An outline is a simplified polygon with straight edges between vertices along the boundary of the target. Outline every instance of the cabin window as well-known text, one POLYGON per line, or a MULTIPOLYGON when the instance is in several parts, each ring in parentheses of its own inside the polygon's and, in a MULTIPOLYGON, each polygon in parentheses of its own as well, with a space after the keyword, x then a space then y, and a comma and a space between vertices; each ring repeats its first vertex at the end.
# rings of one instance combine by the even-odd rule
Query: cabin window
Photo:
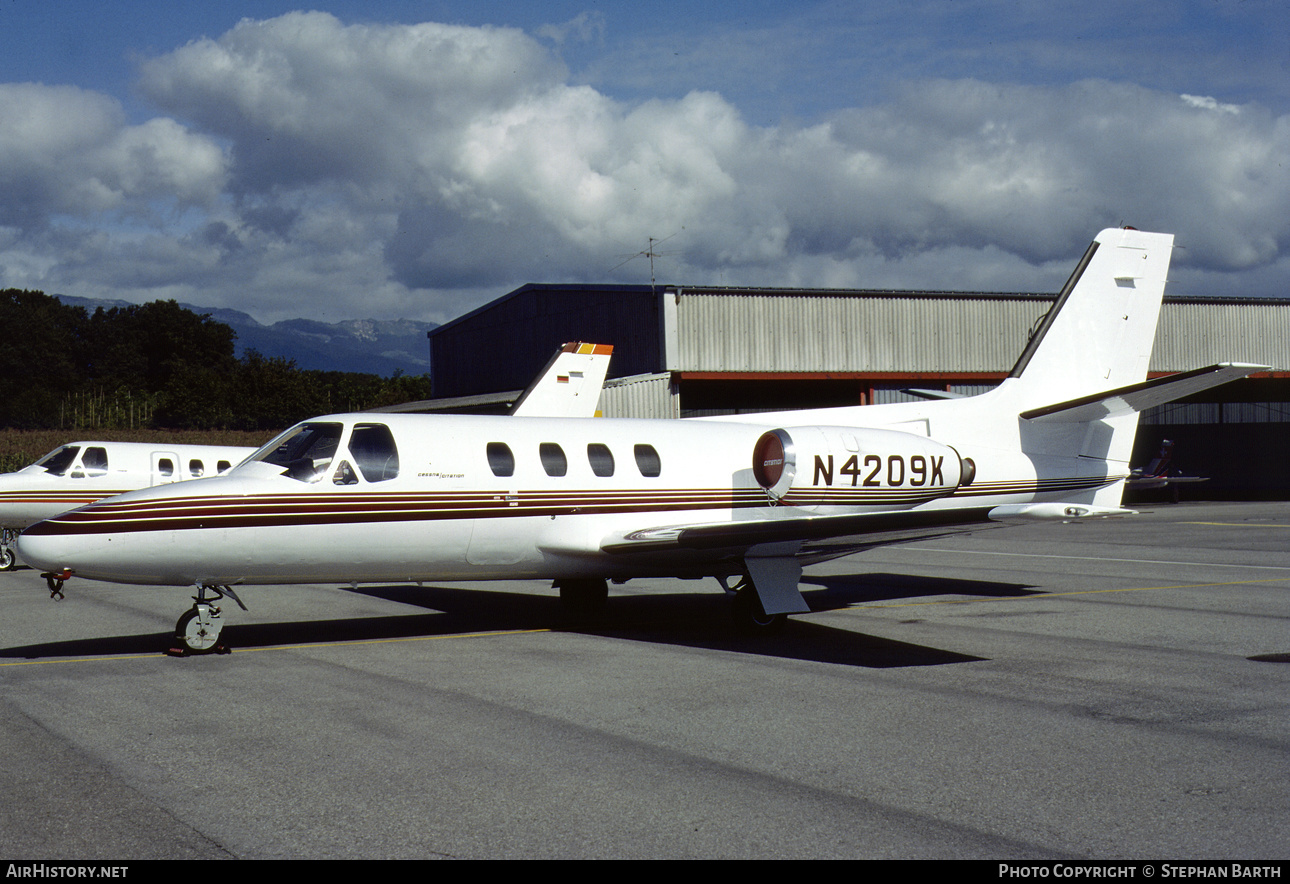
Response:
POLYGON ((284 475, 305 482, 315 482, 327 473, 337 450, 344 426, 337 422, 302 423, 278 437, 256 452, 251 459, 282 467, 284 475))
POLYGON ((566 456, 559 444, 551 443, 540 443, 539 448, 539 456, 543 467, 548 476, 561 477, 566 475, 568 465, 566 456))
POLYGON ((658 477, 661 472, 661 463, 659 455, 653 446, 646 444, 636 444, 634 448, 635 459, 641 475, 645 477, 658 477))
POLYGON ((217 474, 221 474, 231 469, 231 463, 226 460, 219 460, 217 463, 217 474))
POLYGON ((79 446, 63 446, 39 460, 37 464, 53 475, 63 476, 80 450, 79 446))
POLYGON ((515 462, 512 451, 506 444, 498 442, 487 443, 486 452, 489 465, 494 475, 498 477, 509 477, 514 474, 515 462))
POLYGON ((108 471, 108 457, 105 447, 87 447, 82 457, 82 464, 87 475, 94 477, 106 475, 108 471))
POLYGON ((168 458, 160 458, 157 463, 157 472, 164 477, 169 477, 173 475, 175 470, 174 462, 168 458))
POLYGON ((348 447, 365 480, 372 482, 386 481, 397 477, 399 473, 399 459, 396 445, 390 429, 385 424, 360 424, 354 428, 348 447))
POLYGON ((191 459, 188 465, 190 476, 194 478, 198 478, 204 476, 204 465, 202 461, 198 459, 191 459))
POLYGON ((587 454, 590 465, 594 474, 599 477, 608 477, 614 475, 614 459, 611 451, 606 445, 599 443, 590 443, 587 447, 587 454))

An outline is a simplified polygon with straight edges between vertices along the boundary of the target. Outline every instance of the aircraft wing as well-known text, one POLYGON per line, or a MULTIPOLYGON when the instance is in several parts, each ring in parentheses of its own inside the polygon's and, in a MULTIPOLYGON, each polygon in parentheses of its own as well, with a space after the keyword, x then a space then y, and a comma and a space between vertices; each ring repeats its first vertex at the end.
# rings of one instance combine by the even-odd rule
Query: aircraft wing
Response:
POLYGON ((887 543, 902 542, 997 522, 1073 519, 1127 515, 1133 511, 1087 505, 1087 504, 1049 503, 911 510, 877 513, 794 517, 660 527, 611 536, 602 541, 600 550, 612 554, 630 554, 678 549, 746 549, 770 544, 805 543, 830 540, 830 546, 836 546, 845 540, 853 550, 887 543))
POLYGON ((515 402, 510 412, 511 416, 540 417, 594 417, 613 349, 612 345, 573 342, 564 344, 554 355, 540 374, 515 402))
POLYGON ((1269 370, 1269 366, 1237 363, 1222 363, 1191 371, 1179 373, 1077 399, 1029 410, 1020 414, 1023 419, 1039 422, 1086 422, 1124 415, 1169 402, 1220 385, 1256 372, 1269 370))

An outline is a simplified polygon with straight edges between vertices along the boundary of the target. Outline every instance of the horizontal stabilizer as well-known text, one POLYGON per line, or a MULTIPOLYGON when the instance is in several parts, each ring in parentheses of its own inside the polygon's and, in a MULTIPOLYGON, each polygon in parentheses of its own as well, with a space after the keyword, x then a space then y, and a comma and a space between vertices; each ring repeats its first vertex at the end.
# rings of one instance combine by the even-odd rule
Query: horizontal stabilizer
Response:
POLYGON ((908 388, 901 391, 903 393, 927 400, 941 400, 966 398, 961 394, 948 391, 917 388, 908 388))
POLYGON ((1269 366, 1235 363, 1225 363, 1172 375, 1022 412, 1019 417, 1033 422, 1087 422, 1122 416, 1176 400, 1257 372, 1269 370, 1269 366))
POLYGON ((1137 515, 1137 511, 1127 509, 1106 507, 1083 504, 1074 504, 1055 502, 1006 505, 999 506, 989 510, 989 518, 993 521, 1050 521, 1054 520, 1069 521, 1074 519, 1119 517, 1133 515, 1137 515))

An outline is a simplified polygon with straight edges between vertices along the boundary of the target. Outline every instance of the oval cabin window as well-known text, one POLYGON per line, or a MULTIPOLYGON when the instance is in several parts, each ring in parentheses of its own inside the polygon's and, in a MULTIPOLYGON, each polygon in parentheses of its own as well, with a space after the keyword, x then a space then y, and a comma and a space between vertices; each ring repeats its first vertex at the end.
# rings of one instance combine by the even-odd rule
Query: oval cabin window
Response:
POLYGON ((635 459, 641 475, 645 477, 658 477, 661 473, 661 459, 653 446, 646 444, 637 444, 634 448, 635 459))
POLYGON ((486 445, 486 453, 489 466, 494 475, 498 477, 509 477, 514 474, 515 462, 512 451, 506 444, 498 442, 491 442, 486 445))
POLYGON ((599 443, 590 443, 587 447, 588 460, 594 474, 599 477, 609 477, 613 475, 615 465, 612 453, 606 445, 599 443))
POLYGON ((541 443, 539 447, 539 455, 543 468, 549 477, 561 477, 566 475, 568 465, 566 456, 561 447, 554 443, 541 443))

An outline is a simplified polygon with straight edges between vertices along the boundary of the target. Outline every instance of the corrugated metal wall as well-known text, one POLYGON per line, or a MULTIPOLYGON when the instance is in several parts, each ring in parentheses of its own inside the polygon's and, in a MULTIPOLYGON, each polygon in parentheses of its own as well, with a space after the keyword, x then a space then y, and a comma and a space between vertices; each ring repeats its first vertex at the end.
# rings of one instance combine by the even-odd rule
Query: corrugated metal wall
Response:
MULTIPOLYGON (((432 333, 431 347, 436 397, 459 396, 524 388, 558 345, 574 339, 615 345, 610 378, 664 371, 686 372, 1006 373, 1014 364, 1031 332, 1054 299, 1047 295, 702 289, 661 288, 656 295, 646 286, 529 285, 432 333)), ((1182 371, 1222 361, 1252 362, 1290 370, 1290 301, 1265 302, 1167 298, 1161 315, 1151 367, 1154 372, 1182 371)))
POLYGON ((1007 298, 982 296, 836 295, 778 293, 741 295, 683 291, 678 308, 678 353, 669 354, 670 369, 685 371, 993 372, 1010 370, 1027 341, 1030 330, 1051 305, 1052 299, 1020 296, 1007 298))
MULTIPOLYGON (((948 372, 1009 372, 1037 323, 1052 304, 1051 296, 928 295, 894 294, 822 295, 814 293, 731 294, 684 290, 678 305, 677 353, 669 355, 670 368, 681 371, 745 372, 749 371, 948 372)), ((1163 306, 1151 365, 1152 371, 1182 371, 1221 361, 1241 361, 1290 368, 1290 302, 1169 301, 1163 306)))
POLYGON ((1290 302, 1261 302, 1250 299, 1232 303, 1192 300, 1167 301, 1162 310, 1151 360, 1152 371, 1182 371, 1220 362, 1242 362, 1269 365, 1278 370, 1290 370, 1290 302))
POLYGON ((674 419, 680 417, 679 398, 672 386, 670 372, 632 376, 607 382, 599 399, 599 409, 603 417, 616 417, 674 419))

